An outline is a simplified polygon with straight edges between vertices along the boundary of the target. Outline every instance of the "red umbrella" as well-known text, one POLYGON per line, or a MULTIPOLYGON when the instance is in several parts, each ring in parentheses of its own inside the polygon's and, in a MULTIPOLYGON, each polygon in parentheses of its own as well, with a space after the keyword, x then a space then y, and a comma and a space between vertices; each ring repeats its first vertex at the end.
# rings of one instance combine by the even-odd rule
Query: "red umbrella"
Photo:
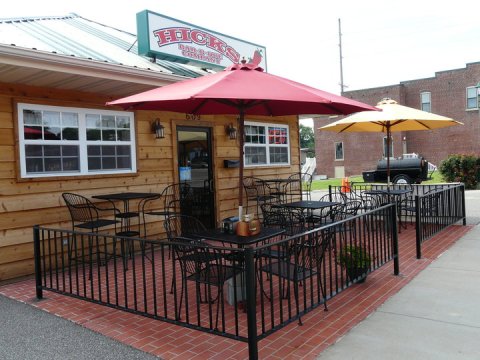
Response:
POLYGON ((262 68, 243 63, 230 66, 223 71, 217 73, 183 81, 106 103, 109 105, 118 105, 125 109, 134 110, 159 110, 185 113, 210 115, 219 114, 235 114, 239 116, 240 161, 239 170, 239 207, 243 205, 243 189, 242 182, 243 176, 244 120, 245 114, 252 115, 279 116, 307 114, 336 114, 347 115, 355 112, 367 110, 377 110, 375 107, 323 91, 277 76, 263 72, 262 68))
POLYGON ((25 139, 42 139, 42 135, 46 140, 58 140, 61 138, 60 137, 53 133, 45 129, 42 130, 40 127, 31 127, 25 126, 24 129, 24 135, 25 139))

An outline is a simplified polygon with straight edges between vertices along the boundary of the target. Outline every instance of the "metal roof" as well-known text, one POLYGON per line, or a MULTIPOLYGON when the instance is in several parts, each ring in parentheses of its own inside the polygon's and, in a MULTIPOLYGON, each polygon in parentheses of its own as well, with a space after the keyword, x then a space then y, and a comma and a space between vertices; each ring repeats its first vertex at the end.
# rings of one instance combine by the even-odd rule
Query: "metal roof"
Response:
POLYGON ((99 92, 113 96, 121 96, 178 81, 187 78, 201 76, 207 74, 207 70, 189 65, 163 60, 154 60, 138 54, 136 35, 86 19, 76 14, 70 14, 66 16, 49 16, 0 19, 0 78, 2 82, 22 83, 22 84, 99 92))

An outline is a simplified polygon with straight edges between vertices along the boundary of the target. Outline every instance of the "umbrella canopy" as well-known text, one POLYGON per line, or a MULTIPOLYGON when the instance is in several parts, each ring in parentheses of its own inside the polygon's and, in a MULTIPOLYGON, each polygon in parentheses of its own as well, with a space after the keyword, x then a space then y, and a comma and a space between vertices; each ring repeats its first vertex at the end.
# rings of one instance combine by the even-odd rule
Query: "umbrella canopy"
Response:
POLYGON ((390 138, 392 132, 423 130, 432 130, 457 125, 462 125, 464 124, 447 117, 400 105, 396 101, 386 97, 375 106, 382 111, 364 111, 353 114, 345 118, 319 128, 321 130, 341 132, 385 132, 387 137, 387 184, 390 184, 390 168, 389 164, 390 154, 390 138))
POLYGON ((242 62, 217 73, 176 83, 106 103, 109 105, 117 105, 130 110, 160 110, 194 114, 213 115, 218 114, 239 116, 240 163, 239 168, 239 207, 243 206, 243 127, 245 115, 283 116, 288 115, 313 114, 341 114, 345 115, 364 110, 376 110, 372 106, 323 91, 277 76, 263 72, 261 68, 242 62))
POLYGON ((375 107, 320 90, 277 76, 263 72, 262 68, 252 66, 248 64, 235 64, 221 72, 183 81, 106 103, 109 105, 118 105, 125 109, 160 110, 196 114, 212 115, 219 114, 238 114, 242 110, 249 115, 279 116, 307 114, 341 114, 345 115, 364 110, 375 110, 375 107))

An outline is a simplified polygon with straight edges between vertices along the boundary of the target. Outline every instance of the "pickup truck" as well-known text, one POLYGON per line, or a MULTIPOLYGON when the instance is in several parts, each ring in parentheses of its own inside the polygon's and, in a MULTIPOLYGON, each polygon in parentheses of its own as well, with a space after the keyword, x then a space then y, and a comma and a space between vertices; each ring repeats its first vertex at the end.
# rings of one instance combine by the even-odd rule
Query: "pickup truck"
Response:
MULTIPOLYGON (((418 184, 425 180, 429 179, 428 172, 428 162, 422 157, 417 158, 408 158, 390 159, 390 179, 395 184, 409 184, 416 183, 418 184)), ((383 159, 378 161, 376 170, 366 171, 362 172, 362 175, 365 182, 387 182, 387 160, 383 159)))

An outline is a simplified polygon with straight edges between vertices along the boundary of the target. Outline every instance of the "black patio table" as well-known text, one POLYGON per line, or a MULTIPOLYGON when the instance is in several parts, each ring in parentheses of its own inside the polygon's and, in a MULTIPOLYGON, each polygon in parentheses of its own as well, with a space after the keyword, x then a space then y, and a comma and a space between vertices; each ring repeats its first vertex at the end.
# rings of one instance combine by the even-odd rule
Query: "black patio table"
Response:
POLYGON ((340 205, 342 203, 336 202, 325 201, 315 200, 302 200, 298 201, 287 203, 276 205, 275 206, 279 207, 295 209, 299 209, 303 211, 306 210, 307 212, 307 219, 311 220, 312 225, 314 225, 314 219, 311 215, 311 211, 331 207, 336 205, 340 205))
MULTIPOLYGON (((204 240, 210 240, 222 242, 222 244, 236 245, 237 247, 242 248, 248 246, 252 246, 282 234, 286 231, 283 229, 262 227, 258 234, 250 236, 241 236, 234 234, 226 233, 221 229, 209 229, 186 235, 204 240)), ((246 306, 245 302, 246 298, 246 289, 245 291, 246 281, 243 271, 238 274, 238 280, 240 284, 240 293, 237 297, 237 301, 245 306, 244 311, 246 311, 246 306)), ((243 264, 244 260, 241 256, 240 258, 235 257, 227 258, 228 259, 233 260, 239 264, 243 264)), ((232 306, 233 304, 232 297, 229 292, 227 300, 232 306)), ((230 285, 233 286, 237 280, 233 281, 229 278, 230 285)))
POLYGON ((279 229, 264 227, 262 227, 260 231, 257 235, 247 236, 241 236, 234 234, 225 233, 222 229, 211 229, 190 234, 192 236, 203 239, 217 241, 240 247, 251 246, 269 239, 282 234, 286 231, 283 229, 279 229))
POLYGON ((310 201, 304 200, 301 201, 297 201, 283 204, 279 205, 278 206, 290 208, 301 209, 310 210, 314 210, 333 206, 341 204, 338 202, 319 201, 313 200, 310 201))

